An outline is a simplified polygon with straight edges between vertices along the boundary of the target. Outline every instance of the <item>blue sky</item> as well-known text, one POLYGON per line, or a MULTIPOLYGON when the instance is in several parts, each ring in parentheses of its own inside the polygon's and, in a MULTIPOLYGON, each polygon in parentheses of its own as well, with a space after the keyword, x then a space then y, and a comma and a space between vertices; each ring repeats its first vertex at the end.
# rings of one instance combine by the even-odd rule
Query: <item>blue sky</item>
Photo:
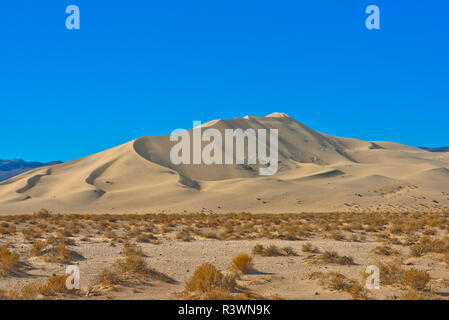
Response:
POLYGON ((207 121, 218 118, 230 118, 248 115, 263 116, 276 111, 286 113, 316 130, 330 134, 367 140, 389 140, 416 146, 449 146, 449 2, 440 0, 388 1, 327 0, 301 1, 296 0, 182 1, 114 1, 82 0, 56 1, 14 0, 0 4, 0 159, 23 158, 29 161, 70 160, 104 150, 144 135, 169 134, 174 128, 191 128, 193 120, 207 121), (65 28, 65 7, 71 4, 79 5, 81 13, 81 30, 70 31, 65 28), (378 5, 381 12, 381 30, 367 30, 365 8, 370 4, 378 5))

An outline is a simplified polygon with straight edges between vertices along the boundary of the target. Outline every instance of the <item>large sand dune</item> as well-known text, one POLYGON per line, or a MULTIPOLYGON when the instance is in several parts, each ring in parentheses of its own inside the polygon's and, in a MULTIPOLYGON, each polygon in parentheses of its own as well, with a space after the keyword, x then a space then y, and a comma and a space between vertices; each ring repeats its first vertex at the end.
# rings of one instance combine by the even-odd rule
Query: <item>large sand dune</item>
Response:
POLYGON ((434 211, 449 210, 449 153, 434 153, 391 142, 370 142, 347 138, 340 138, 320 133, 283 114, 276 113, 265 117, 250 117, 216 120, 203 125, 204 128, 215 128, 224 134, 224 129, 279 129, 279 170, 274 176, 259 176, 258 165, 221 165, 191 164, 174 165, 170 160, 170 149, 176 143, 170 141, 169 136, 143 137, 103 152, 69 162, 48 167, 35 169, 0 183, 0 214, 29 213, 44 208, 64 213, 130 213, 202 211, 211 212, 268 212, 341 211, 434 211))

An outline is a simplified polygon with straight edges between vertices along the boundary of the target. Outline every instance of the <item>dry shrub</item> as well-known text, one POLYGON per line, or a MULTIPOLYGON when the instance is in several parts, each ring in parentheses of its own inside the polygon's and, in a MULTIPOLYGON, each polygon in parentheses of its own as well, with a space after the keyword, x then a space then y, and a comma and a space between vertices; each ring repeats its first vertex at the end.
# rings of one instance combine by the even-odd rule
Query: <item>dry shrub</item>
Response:
POLYGON ((287 247, 283 247, 282 250, 285 254, 285 255, 290 256, 296 256, 298 255, 295 249, 289 246, 285 246, 287 247))
POLYGON ((121 279, 120 275, 116 270, 107 268, 104 268, 96 277, 96 283, 98 284, 111 285, 116 285, 121 283, 121 279))
POLYGON ((374 249, 374 253, 380 255, 389 256, 394 255, 398 255, 399 253, 399 251, 394 249, 387 245, 382 245, 384 246, 379 246, 374 249))
POLYGON ((428 272, 423 270, 420 270, 413 268, 409 270, 403 275, 403 277, 404 283, 412 289, 422 291, 420 290, 425 290, 430 280, 430 276, 428 272))
POLYGON ((186 231, 183 231, 176 233, 176 239, 181 240, 187 242, 193 241, 195 239, 186 231))
POLYGON ((321 254, 321 260, 325 263, 329 263, 343 265, 353 265, 354 261, 352 257, 344 256, 340 256, 337 252, 333 251, 326 251, 321 254))
POLYGON ((447 239, 431 239, 427 237, 423 238, 421 238, 417 243, 413 244, 410 248, 410 254, 415 257, 420 257, 427 253, 433 252, 438 253, 444 253, 448 252, 449 248, 449 245, 447 239))
POLYGON ((234 257, 232 261, 233 265, 234 268, 238 270, 244 274, 249 272, 253 270, 253 264, 252 262, 253 258, 249 255, 245 253, 241 253, 234 257))
POLYGON ((348 279, 343 274, 335 272, 330 272, 330 273, 327 280, 328 282, 328 287, 332 290, 342 291, 346 291, 350 289, 353 285, 353 281, 348 279))
POLYGON ((124 249, 124 259, 118 259, 111 268, 105 268, 97 275, 95 283, 105 285, 114 285, 119 284, 126 285, 136 281, 143 282, 146 280, 157 280, 169 283, 175 283, 175 280, 167 275, 149 267, 146 262, 141 248, 139 247, 127 244, 124 249))
POLYGON ((265 247, 263 255, 266 256, 279 256, 283 255, 281 249, 274 245, 269 245, 271 246, 265 247))
POLYGON ((261 244, 256 244, 253 248, 253 254, 256 255, 263 255, 265 251, 265 249, 263 245, 261 244))
POLYGON ((25 239, 29 241, 34 240, 41 237, 42 236, 42 232, 38 229, 33 227, 31 227, 27 229, 22 229, 21 231, 25 239))
POLYGON ((197 268, 194 273, 190 281, 186 283, 185 288, 188 293, 194 293, 198 292, 203 294, 206 293, 206 297, 211 298, 210 294, 216 295, 220 292, 220 296, 228 296, 234 289, 236 285, 235 278, 234 276, 227 275, 223 275, 221 271, 216 268, 215 266, 210 263, 205 263, 197 268))
POLYGON ((135 255, 143 257, 145 257, 145 255, 141 247, 129 243, 125 243, 124 245, 123 254, 124 256, 135 255))
POLYGON ((253 251, 252 251, 254 255, 269 256, 296 256, 297 254, 295 250, 291 247, 286 247, 282 248, 282 249, 274 245, 269 245, 271 246, 265 247, 260 244, 258 244, 254 246, 253 251))
POLYGON ((304 245, 303 243, 302 250, 303 252, 312 253, 318 253, 320 252, 318 248, 315 246, 314 246, 310 243, 305 243, 304 245))
POLYGON ((341 241, 345 240, 345 236, 342 234, 338 232, 335 232, 331 234, 331 238, 337 241, 341 241))
POLYGON ((136 241, 142 243, 149 243, 156 239, 153 234, 142 234, 138 236, 137 235, 136 241))
POLYGON ((331 290, 338 291, 348 291, 354 286, 355 282, 349 279, 342 274, 337 272, 330 272, 326 273, 316 272, 309 276, 309 279, 320 279, 320 284, 326 288, 331 290))
POLYGON ((126 259, 118 260, 116 264, 118 270, 123 273, 138 274, 144 275, 145 271, 146 271, 147 267, 146 263, 144 259, 141 255, 133 254, 129 254, 124 258, 126 259))
POLYGON ((52 242, 47 241, 47 248, 42 251, 46 262, 54 262, 68 264, 74 261, 78 260, 82 260, 85 258, 74 250, 68 249, 64 241, 60 241, 52 242))
POLYGON ((30 253, 31 256, 40 256, 44 255, 44 251, 47 246, 46 242, 44 241, 35 241, 34 243, 33 241, 32 247, 30 253))
POLYGON ((1 247, 0 248, 0 275, 6 276, 11 275, 17 272, 20 265, 19 260, 19 254, 14 252, 11 252, 9 249, 10 245, 5 245, 1 247))
POLYGON ((357 283, 347 290, 347 291, 351 296, 353 300, 365 300, 369 299, 369 295, 368 290, 367 290, 359 283, 357 283))
POLYGON ((398 259, 393 261, 385 262, 379 262, 376 264, 379 268, 380 277, 380 281, 382 285, 397 285, 402 283, 403 276, 405 271, 402 266, 401 262, 398 259))
POLYGON ((79 291, 75 289, 71 290, 67 289, 66 282, 68 275, 63 275, 61 276, 53 276, 47 279, 45 283, 38 282, 34 282, 26 285, 20 288, 9 291, 7 295, 6 294, 6 299, 15 300, 34 300, 40 298, 40 296, 53 296, 57 294, 77 294, 79 291))
POLYGON ((74 290, 71 290, 67 289, 66 285, 66 281, 68 277, 68 275, 63 275, 61 276, 54 276, 50 277, 44 285, 40 287, 39 291, 40 293, 41 294, 45 296, 49 296, 53 295, 57 293, 67 293, 74 292, 74 290))

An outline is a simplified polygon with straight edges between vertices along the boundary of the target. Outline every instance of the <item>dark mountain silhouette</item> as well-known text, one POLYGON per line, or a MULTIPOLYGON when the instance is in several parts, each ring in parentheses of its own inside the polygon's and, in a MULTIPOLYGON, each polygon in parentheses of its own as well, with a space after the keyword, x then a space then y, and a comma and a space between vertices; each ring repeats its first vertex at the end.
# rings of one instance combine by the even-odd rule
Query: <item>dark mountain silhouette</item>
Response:
POLYGON ((33 162, 27 162, 21 159, 8 160, 4 160, 0 159, 0 181, 6 180, 12 177, 20 174, 35 168, 52 165, 62 163, 61 161, 55 161, 47 163, 33 162))

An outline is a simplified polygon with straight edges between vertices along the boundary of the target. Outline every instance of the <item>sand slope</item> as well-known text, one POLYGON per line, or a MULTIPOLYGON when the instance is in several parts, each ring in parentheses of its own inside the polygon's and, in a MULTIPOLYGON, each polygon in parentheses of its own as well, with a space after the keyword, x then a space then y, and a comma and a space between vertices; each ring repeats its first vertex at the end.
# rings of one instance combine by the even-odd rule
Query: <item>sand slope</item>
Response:
POLYGON ((65 213, 131 213, 200 211, 227 212, 243 211, 260 212, 346 211, 432 211, 449 209, 449 153, 432 153, 424 150, 390 142, 370 142, 347 138, 341 138, 319 133, 284 114, 275 113, 266 117, 250 117, 216 120, 205 124, 202 128, 215 128, 224 135, 224 129, 279 129, 279 170, 275 176, 258 176, 259 165, 173 165, 169 157, 171 147, 176 143, 169 140, 169 136, 143 137, 97 154, 54 166, 36 169, 0 183, 0 214, 28 213, 44 208, 65 213))

